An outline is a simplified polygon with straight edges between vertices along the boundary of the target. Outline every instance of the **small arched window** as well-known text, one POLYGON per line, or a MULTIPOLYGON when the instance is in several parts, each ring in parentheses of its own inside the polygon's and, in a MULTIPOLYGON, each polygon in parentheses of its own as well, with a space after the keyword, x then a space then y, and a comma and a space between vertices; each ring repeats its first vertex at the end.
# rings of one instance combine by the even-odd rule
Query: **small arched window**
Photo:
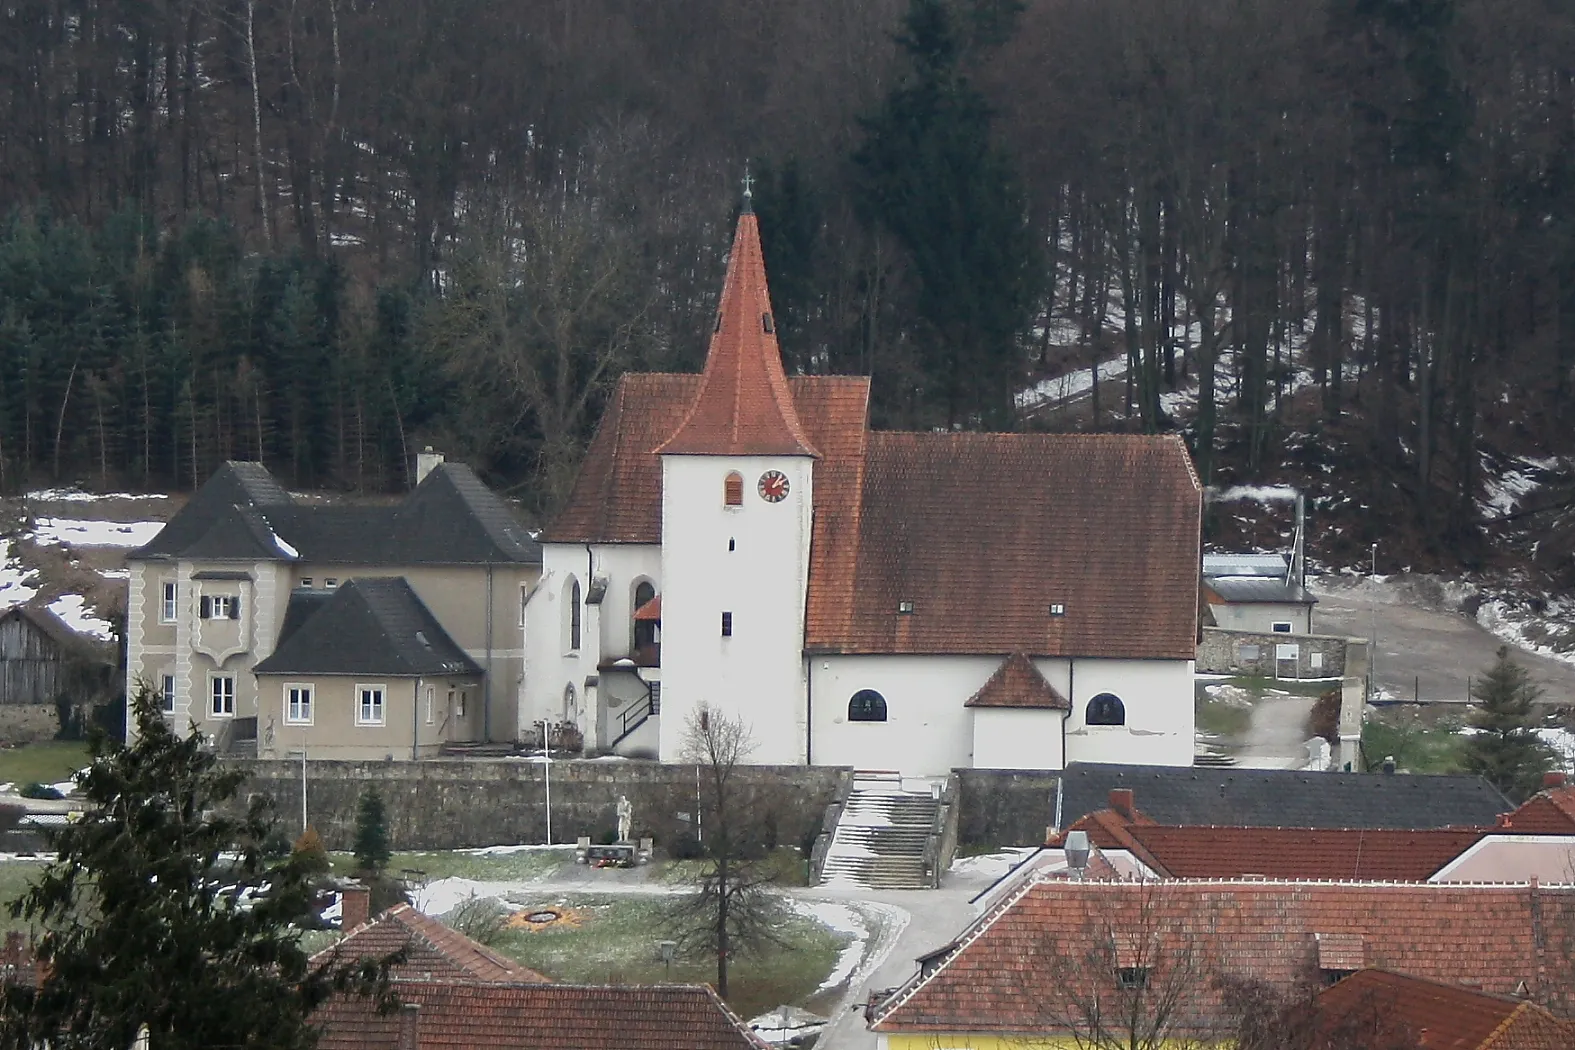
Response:
POLYGON ((848 721, 881 722, 887 721, 887 703, 879 692, 869 689, 863 689, 855 693, 848 703, 848 721))
POLYGON ((1124 703, 1115 695, 1107 692, 1098 694, 1091 699, 1087 707, 1085 722, 1090 726, 1120 726, 1125 725, 1124 703))
POLYGON ((571 577, 565 592, 565 598, 568 605, 567 613, 567 639, 569 652, 577 652, 581 647, 581 588, 577 579, 571 577))
MULTIPOLYGON (((633 642, 636 650, 651 648, 655 643, 656 620, 633 620, 633 642)), ((656 597, 655 587, 650 581, 641 581, 634 589, 631 616, 656 597)))
POLYGON ((742 475, 735 471, 728 474, 725 479, 724 486, 724 500, 726 506, 741 506, 743 502, 743 494, 744 484, 742 475))

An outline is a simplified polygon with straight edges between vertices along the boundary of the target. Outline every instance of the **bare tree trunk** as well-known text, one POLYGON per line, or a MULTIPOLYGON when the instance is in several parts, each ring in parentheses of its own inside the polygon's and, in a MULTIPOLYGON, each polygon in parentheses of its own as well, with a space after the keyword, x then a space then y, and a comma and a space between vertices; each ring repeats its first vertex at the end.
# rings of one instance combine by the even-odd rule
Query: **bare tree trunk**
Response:
POLYGON ((272 247, 272 231, 270 221, 261 129, 260 93, 254 33, 255 0, 246 0, 245 11, 245 28, 247 59, 252 101, 255 168, 256 172, 258 204, 265 246, 272 247))

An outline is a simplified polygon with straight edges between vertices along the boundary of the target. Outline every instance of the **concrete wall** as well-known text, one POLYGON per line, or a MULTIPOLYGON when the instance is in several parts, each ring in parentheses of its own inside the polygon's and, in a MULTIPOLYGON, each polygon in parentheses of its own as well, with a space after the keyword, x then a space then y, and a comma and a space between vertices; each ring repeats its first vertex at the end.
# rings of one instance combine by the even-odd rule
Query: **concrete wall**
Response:
POLYGON ((1311 632, 1312 606, 1301 604, 1228 602, 1219 603, 1210 602, 1210 607, 1218 627, 1228 630, 1272 633, 1274 622, 1287 622, 1291 624, 1291 633, 1306 635, 1311 632))
POLYGON ((1196 670, 1200 673, 1260 675, 1267 677, 1342 678, 1346 672, 1348 638, 1320 635, 1304 635, 1290 636, 1272 633, 1228 630, 1221 628, 1204 628, 1198 651, 1196 670), (1291 673, 1289 660, 1282 662, 1276 660, 1277 646, 1296 645, 1295 674, 1291 673))
MULTIPOLYGON (((307 765, 308 818, 331 849, 349 849, 352 843, 357 800, 364 786, 374 784, 385 799, 393 847, 403 850, 447 849, 545 841, 545 772, 541 763, 471 759, 405 763, 309 761, 307 765)), ((555 761, 551 767, 553 840, 573 844, 577 835, 594 835, 616 827, 615 806, 620 794, 631 800, 635 835, 650 834, 663 844, 693 826, 696 812, 695 767, 612 761, 555 761)), ((851 786, 851 769, 753 766, 735 771, 741 805, 755 825, 785 845, 801 845, 819 829, 825 807, 851 786)), ((249 774, 246 792, 266 793, 274 799, 283 830, 299 831, 301 766, 293 761, 237 760, 234 764, 249 774)))
POLYGON ((40 742, 52 740, 60 727, 56 708, 53 703, 45 704, 0 704, 0 741, 7 744, 40 742))
POLYGON ((807 721, 803 642, 813 498, 813 459, 806 456, 663 456, 662 713, 659 754, 664 761, 681 760, 691 713, 704 704, 733 716, 749 727, 753 740, 752 763, 783 765, 804 762, 807 721), (789 478, 789 492, 784 500, 771 504, 758 495, 757 482, 768 470, 779 470, 789 478), (734 470, 743 476, 742 505, 724 504, 725 478, 734 470), (731 613, 732 636, 721 636, 722 613, 731 613))
POLYGON ((960 769, 956 772, 958 815, 958 847, 1035 846, 1043 844, 1046 828, 1053 823, 1057 773, 1047 772, 960 769))

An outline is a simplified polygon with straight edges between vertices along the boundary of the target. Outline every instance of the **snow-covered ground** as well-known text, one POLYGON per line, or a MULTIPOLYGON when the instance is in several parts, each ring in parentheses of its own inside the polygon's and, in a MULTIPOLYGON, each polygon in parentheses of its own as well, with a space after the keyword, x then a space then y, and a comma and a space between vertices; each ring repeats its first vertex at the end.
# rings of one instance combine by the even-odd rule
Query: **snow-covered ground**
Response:
POLYGON ((169 498, 166 494, 134 493, 91 493, 76 489, 48 489, 31 491, 25 495, 28 500, 45 502, 94 502, 110 500, 165 500, 169 498))
POLYGON ((90 519, 42 518, 37 521, 30 537, 40 544, 57 544, 71 547, 132 549, 149 543, 165 525, 162 521, 119 522, 90 519))
POLYGON ((0 610, 28 602, 37 595, 36 577, 24 566, 16 555, 11 541, 0 541, 0 610))
POLYGON ((114 636, 111 623, 88 608, 84 598, 78 594, 65 594, 50 602, 47 608, 75 631, 95 637, 102 640, 111 640, 114 636))

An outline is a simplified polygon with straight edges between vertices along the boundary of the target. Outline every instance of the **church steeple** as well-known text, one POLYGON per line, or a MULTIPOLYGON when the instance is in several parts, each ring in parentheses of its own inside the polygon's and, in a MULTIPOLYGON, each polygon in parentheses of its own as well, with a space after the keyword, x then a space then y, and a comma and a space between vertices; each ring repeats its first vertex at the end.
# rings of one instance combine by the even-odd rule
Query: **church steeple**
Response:
POLYGON ((698 394, 677 430, 657 453, 686 455, 817 455, 796 413, 781 361, 756 219, 746 176, 743 210, 739 217, 719 309, 698 394))

